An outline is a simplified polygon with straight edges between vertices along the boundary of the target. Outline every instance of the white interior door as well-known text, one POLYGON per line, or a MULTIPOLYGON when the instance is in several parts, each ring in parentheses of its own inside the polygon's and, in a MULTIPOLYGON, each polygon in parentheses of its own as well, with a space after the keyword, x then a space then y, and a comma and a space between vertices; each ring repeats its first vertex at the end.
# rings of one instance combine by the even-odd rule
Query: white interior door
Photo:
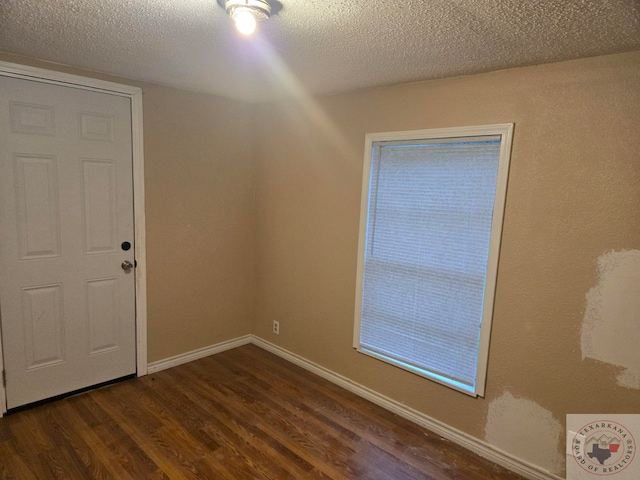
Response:
POLYGON ((131 99, 122 96, 27 80, 0 76, 0 305, 0 312, 6 386, 7 407, 12 408, 131 374, 136 372, 135 305, 135 271, 121 268, 123 261, 134 262, 131 114, 131 99))

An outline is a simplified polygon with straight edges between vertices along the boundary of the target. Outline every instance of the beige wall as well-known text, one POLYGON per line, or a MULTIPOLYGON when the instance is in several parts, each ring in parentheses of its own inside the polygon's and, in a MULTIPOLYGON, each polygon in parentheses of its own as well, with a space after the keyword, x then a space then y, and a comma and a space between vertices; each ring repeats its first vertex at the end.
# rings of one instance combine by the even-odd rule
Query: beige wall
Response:
POLYGON ((29 65, 143 87, 148 295, 148 361, 152 362, 250 333, 253 310, 253 245, 255 220, 254 203, 254 169, 251 145, 252 108, 240 102, 68 68, 0 52, 0 60, 29 65))
POLYGON ((565 413, 637 413, 640 408, 640 360, 636 352, 640 307, 628 298, 640 298, 640 268, 634 269, 640 250, 640 52, 363 91, 341 95, 254 107, 229 100, 85 72, 0 53, 0 59, 141 86, 144 91, 145 157, 149 303, 149 362, 234 338, 251 332, 544 469, 561 473, 565 413), (485 398, 475 399, 354 352, 352 342, 356 257, 365 133, 512 122, 516 123, 485 398), (587 334, 604 330, 615 334, 611 342, 596 344, 587 334), (271 334, 271 320, 281 321, 281 335, 271 334))
POLYGON ((255 216, 254 201, 254 169, 251 145, 251 108, 235 101, 156 86, 146 86, 144 90, 145 174, 146 194, 149 308, 149 362, 207 346, 250 333, 253 310, 253 247, 255 216))
MULTIPOLYGON (((605 345, 598 361, 583 357, 582 329, 588 292, 598 284, 598 258, 611 251, 640 250, 640 52, 362 91, 316 99, 258 107, 256 273, 255 334, 424 413, 549 471, 563 472, 564 419, 567 413, 638 413, 640 409, 640 383, 624 386, 617 380, 624 366, 605 345), (475 399, 355 352, 352 339, 361 183, 365 133, 515 122, 515 129, 485 398, 475 399), (270 333, 272 320, 280 321, 280 336, 270 333)), ((613 304, 596 322, 605 321, 616 333, 621 348, 639 352, 638 346, 625 341, 640 325, 640 309, 628 302, 622 315, 613 304)), ((629 291, 618 300, 623 303, 639 291, 640 279, 628 267, 619 287, 629 291)), ((640 355, 629 353, 627 361, 640 363, 640 355)), ((629 376, 639 372, 629 363, 629 376)))

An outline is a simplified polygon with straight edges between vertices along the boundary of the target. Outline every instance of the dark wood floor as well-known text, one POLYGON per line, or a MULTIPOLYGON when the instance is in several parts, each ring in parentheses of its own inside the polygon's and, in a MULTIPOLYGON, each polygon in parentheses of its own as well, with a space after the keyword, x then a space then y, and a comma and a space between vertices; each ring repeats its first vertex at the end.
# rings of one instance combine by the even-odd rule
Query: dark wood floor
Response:
POLYGON ((171 369, 9 415, 0 420, 0 478, 5 479, 196 479, 465 479, 522 479, 458 446, 257 347, 248 345, 171 369))

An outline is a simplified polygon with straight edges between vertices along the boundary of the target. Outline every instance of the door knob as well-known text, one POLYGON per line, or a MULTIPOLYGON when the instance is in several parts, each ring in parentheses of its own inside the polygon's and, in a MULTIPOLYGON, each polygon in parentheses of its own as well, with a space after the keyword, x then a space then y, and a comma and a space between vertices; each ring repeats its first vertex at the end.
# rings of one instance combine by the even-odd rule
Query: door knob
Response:
POLYGON ((127 273, 129 273, 134 266, 130 261, 126 260, 122 262, 121 266, 123 270, 127 273))

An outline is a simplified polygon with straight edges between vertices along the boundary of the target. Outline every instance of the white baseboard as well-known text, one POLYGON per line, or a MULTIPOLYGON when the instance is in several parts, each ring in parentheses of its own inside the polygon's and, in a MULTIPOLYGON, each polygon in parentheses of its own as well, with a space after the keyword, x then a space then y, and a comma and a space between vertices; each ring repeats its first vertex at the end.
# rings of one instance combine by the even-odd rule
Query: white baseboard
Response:
POLYGON ((562 478, 548 471, 529 463, 465 433, 370 389, 304 358, 256 336, 252 336, 251 343, 338 385, 353 393, 370 401, 398 415, 424 427, 453 442, 531 480, 562 480, 562 478))
POLYGON ((254 335, 248 335, 148 364, 148 370, 149 374, 251 343, 309 371, 343 388, 425 428, 491 461, 532 480, 562 480, 562 478, 548 471, 529 463, 465 433, 370 389, 330 370, 254 335))
POLYGON ((244 345, 248 344, 252 342, 252 334, 240 337, 213 345, 188 352, 165 359, 154 362, 148 364, 148 374, 154 373, 202 358, 212 355, 244 345))

